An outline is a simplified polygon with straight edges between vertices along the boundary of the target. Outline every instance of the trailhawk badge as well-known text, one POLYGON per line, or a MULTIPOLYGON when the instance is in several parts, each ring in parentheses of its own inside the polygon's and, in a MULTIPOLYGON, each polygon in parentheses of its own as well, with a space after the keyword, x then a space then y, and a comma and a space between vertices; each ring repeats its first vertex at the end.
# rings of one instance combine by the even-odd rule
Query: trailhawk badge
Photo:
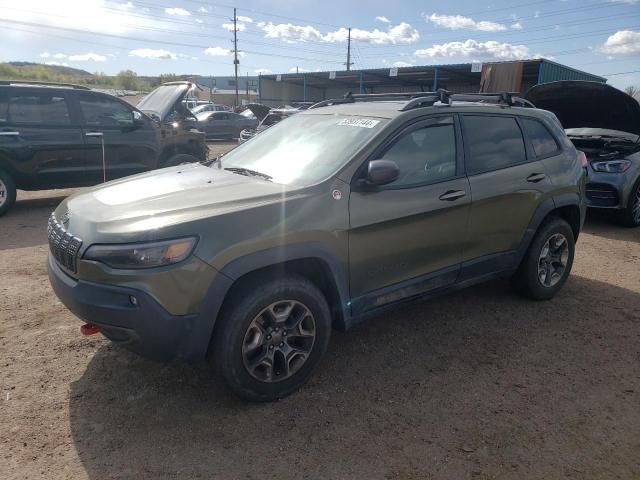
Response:
POLYGON ((342 196, 342 192, 339 190, 336 189, 332 191, 332 197, 336 200, 341 200, 342 196))

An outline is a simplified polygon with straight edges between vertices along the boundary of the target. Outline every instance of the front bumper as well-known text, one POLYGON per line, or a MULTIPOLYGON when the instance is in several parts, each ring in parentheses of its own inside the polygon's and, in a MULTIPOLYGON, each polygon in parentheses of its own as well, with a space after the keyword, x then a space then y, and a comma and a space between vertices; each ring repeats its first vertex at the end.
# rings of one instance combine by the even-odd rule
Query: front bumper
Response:
POLYGON ((109 340, 141 355, 147 358, 163 361, 178 359, 191 361, 204 358, 208 342, 199 341, 198 315, 172 315, 147 293, 134 289, 73 279, 60 268, 50 253, 48 259, 48 274, 52 288, 62 303, 75 315, 86 322, 100 327, 102 332, 109 340))
POLYGON ((586 187, 586 197, 588 207, 593 208, 618 209, 625 208, 626 204, 626 178, 624 174, 608 173, 598 172, 594 170, 589 165, 588 180, 586 187))

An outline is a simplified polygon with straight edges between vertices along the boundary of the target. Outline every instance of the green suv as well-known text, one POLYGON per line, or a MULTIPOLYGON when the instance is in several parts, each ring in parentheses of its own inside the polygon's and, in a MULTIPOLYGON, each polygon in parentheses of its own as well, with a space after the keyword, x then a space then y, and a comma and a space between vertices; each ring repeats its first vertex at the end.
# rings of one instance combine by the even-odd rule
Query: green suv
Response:
POLYGON ((575 244, 585 216, 583 156, 571 144, 554 115, 506 95, 452 95, 442 92, 396 95, 353 96, 326 102, 282 121, 208 165, 194 164, 173 167, 110 182, 67 198, 49 218, 49 277, 57 296, 76 315, 86 322, 84 333, 100 332, 112 341, 153 359, 208 360, 219 368, 230 388, 246 399, 264 401, 283 397, 303 385, 327 348, 332 328, 345 330, 366 317, 405 301, 436 295, 497 277, 510 276, 519 290, 533 299, 550 299, 562 288, 572 267, 575 244))

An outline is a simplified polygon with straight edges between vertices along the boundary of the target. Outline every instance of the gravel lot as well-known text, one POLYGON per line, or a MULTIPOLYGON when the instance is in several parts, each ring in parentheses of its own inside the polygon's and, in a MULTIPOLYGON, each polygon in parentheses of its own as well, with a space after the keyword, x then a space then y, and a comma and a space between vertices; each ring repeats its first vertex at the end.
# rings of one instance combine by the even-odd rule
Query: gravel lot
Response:
POLYGON ((572 276, 561 294, 551 302, 533 303, 513 295, 506 282, 497 281, 372 319, 345 333, 334 333, 327 357, 308 385, 298 393, 274 404, 247 404, 234 398, 204 366, 160 365, 113 347, 100 336, 84 337, 79 334, 80 322, 59 303, 50 288, 46 274, 46 220, 51 210, 71 191, 20 192, 18 204, 0 223, 0 476, 4 479, 265 479, 270 478, 357 479, 640 479, 640 230, 627 230, 591 215, 579 242, 572 276))

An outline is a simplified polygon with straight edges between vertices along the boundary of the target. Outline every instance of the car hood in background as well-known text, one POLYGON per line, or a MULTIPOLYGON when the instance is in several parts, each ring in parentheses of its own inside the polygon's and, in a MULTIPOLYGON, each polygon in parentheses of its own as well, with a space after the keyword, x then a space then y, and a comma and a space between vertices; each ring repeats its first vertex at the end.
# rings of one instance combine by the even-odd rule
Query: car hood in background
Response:
POLYGON ((245 106, 257 117, 258 121, 262 121, 270 111, 270 107, 262 104, 250 103, 245 106))
POLYGON ((607 84, 587 81, 560 81, 536 85, 527 91, 523 97, 533 103, 536 107, 553 112, 558 118, 565 129, 584 128, 596 128, 628 132, 640 135, 640 104, 634 98, 607 84))
POLYGON ((163 85, 157 88, 147 95, 137 104, 137 108, 147 114, 156 116, 160 121, 164 121, 169 114, 174 110, 176 104, 180 104, 189 91, 195 88, 195 84, 188 82, 171 82, 163 85))

